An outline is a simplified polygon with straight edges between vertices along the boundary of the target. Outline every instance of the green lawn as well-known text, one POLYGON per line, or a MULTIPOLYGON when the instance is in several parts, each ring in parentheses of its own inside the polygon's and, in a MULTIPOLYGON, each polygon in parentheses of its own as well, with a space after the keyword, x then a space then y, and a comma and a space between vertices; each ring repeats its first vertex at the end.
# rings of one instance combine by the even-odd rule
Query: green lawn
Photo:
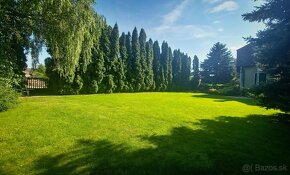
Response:
POLYGON ((253 99, 245 99, 210 95, 198 93, 133 93, 131 94, 89 95, 85 96, 54 96, 22 98, 20 106, 7 112, 0 113, 0 174, 110 174, 220 174, 243 174, 242 169, 243 164, 278 165, 290 165, 290 126, 289 122, 277 120, 275 115, 278 111, 268 110, 258 107, 253 99))

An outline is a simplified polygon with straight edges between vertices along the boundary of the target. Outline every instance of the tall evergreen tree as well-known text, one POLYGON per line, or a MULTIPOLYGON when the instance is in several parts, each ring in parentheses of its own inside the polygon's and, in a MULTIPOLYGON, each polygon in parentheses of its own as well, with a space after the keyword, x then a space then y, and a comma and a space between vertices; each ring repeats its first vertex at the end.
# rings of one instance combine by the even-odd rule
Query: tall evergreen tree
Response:
POLYGON ((172 90, 176 91, 180 90, 181 78, 181 55, 180 50, 174 50, 173 54, 172 69, 173 74, 171 75, 173 75, 172 80, 172 90))
POLYGON ((191 59, 187 54, 186 56, 183 52, 181 58, 181 81, 182 81, 181 85, 181 89, 186 91, 189 90, 189 86, 191 65, 191 59))
POLYGON ((258 7, 257 7, 251 12, 243 15, 243 19, 252 22, 263 22, 266 27, 264 30, 258 32, 256 38, 248 38, 248 40, 254 48, 255 52, 254 56, 259 64, 260 68, 267 72, 269 76, 269 80, 256 94, 260 101, 262 105, 268 108, 275 108, 289 113, 290 111, 290 39, 290 0, 267 0, 258 7))
POLYGON ((120 38, 120 45, 119 43, 120 47, 120 58, 119 63, 120 61, 120 66, 122 66, 124 70, 124 85, 122 89, 124 90, 122 91, 127 91, 129 90, 128 77, 127 79, 128 71, 127 63, 128 61, 128 55, 126 43, 126 34, 123 32, 120 38))
POLYGON ((128 32, 126 36, 126 42, 127 56, 128 56, 125 64, 127 69, 126 73, 126 77, 128 89, 131 92, 135 91, 134 90, 134 86, 135 88, 134 84, 135 80, 134 76, 135 76, 133 73, 133 66, 134 64, 132 54, 132 40, 130 32, 128 32))
POLYGON ((155 41, 153 45, 153 68, 154 76, 155 86, 155 90, 160 91, 162 88, 162 68, 160 62, 160 47, 158 41, 155 41))
POLYGON ((200 77, 199 64, 199 60, 197 56, 195 55, 193 60, 192 63, 192 70, 193 70, 192 74, 192 78, 191 83, 192 81, 192 87, 190 87, 194 90, 198 88, 200 83, 200 77))
POLYGON ((144 82, 144 78, 143 73, 142 66, 140 58, 140 48, 138 34, 137 28, 135 27, 132 34, 132 57, 133 61, 132 70, 132 74, 135 75, 135 82, 133 82, 134 86, 134 90, 136 91, 140 91, 144 82))
POLYGON ((171 48, 169 46, 169 53, 168 68, 167 78, 168 84, 168 89, 171 90, 172 88, 172 77, 173 79, 172 70, 172 66, 173 56, 171 48))
POLYGON ((114 82, 113 76, 112 73, 112 65, 115 65, 112 63, 111 54, 111 45, 110 40, 111 32, 112 30, 110 26, 106 26, 102 29, 102 33, 100 39, 100 51, 104 59, 105 70, 104 79, 101 87, 103 92, 108 93, 112 93, 114 90, 116 86, 114 82))
POLYGON ((146 44, 146 60, 147 68, 145 72, 146 76, 145 77, 145 83, 147 86, 147 90, 154 90, 155 88, 154 76, 153 67, 153 42, 150 37, 150 39, 146 44))
POLYGON ((233 73, 233 69, 232 64, 233 59, 232 55, 230 51, 226 46, 227 45, 218 42, 211 48, 210 52, 207 56, 208 59, 204 60, 205 61, 201 64, 202 72, 201 70, 202 80, 203 82, 208 83, 221 84, 228 83, 231 81, 233 73))
POLYGON ((111 47, 110 68, 111 66, 110 74, 113 75, 114 82, 116 86, 116 90, 117 92, 121 92, 125 87, 125 77, 124 66, 123 62, 121 58, 119 58, 120 52, 119 54, 120 49, 119 44, 119 32, 117 23, 116 23, 113 28, 111 35, 111 47))
POLYGON ((167 42, 164 41, 162 44, 161 49, 162 49, 161 58, 160 60, 163 74, 161 77, 162 78, 161 81, 162 86, 161 89, 163 90, 167 90, 168 86, 168 70, 169 64, 168 66, 169 62, 169 48, 167 42))
POLYGON ((140 80, 141 86, 141 90, 148 90, 148 84, 145 84, 145 79, 147 79, 146 74, 145 72, 149 70, 147 70, 146 57, 146 34, 144 29, 142 28, 140 32, 139 38, 140 50, 140 63, 142 67, 141 71, 140 80))
POLYGON ((87 70, 84 74, 83 78, 84 82, 84 87, 83 85, 82 93, 95 93, 102 92, 101 85, 102 87, 102 82, 104 77, 105 69, 103 53, 101 52, 100 51, 97 45, 96 44, 92 51, 92 61, 88 66, 87 70))

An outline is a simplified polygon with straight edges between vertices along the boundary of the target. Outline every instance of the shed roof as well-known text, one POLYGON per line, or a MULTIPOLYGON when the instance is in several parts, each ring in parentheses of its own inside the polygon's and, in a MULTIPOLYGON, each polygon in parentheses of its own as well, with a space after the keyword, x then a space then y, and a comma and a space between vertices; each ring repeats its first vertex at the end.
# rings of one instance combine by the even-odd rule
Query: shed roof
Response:
POLYGON ((251 44, 249 44, 237 50, 237 64, 238 68, 240 66, 255 66, 255 63, 253 53, 254 53, 253 48, 251 44))

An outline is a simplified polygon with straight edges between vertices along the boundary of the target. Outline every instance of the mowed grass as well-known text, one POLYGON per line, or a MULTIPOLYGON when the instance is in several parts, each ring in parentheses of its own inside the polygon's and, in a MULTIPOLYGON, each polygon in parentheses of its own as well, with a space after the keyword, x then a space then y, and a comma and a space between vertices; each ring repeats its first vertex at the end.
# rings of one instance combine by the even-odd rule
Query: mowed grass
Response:
POLYGON ((256 105, 256 102, 250 99, 216 96, 199 93, 133 93, 131 94, 122 94, 30 97, 21 98, 21 106, 6 112, 0 113, 0 174, 133 174, 243 174, 242 168, 244 164, 281 166, 282 165, 289 166, 290 158, 290 126, 288 122, 278 120, 276 115, 280 111, 266 110, 256 105))

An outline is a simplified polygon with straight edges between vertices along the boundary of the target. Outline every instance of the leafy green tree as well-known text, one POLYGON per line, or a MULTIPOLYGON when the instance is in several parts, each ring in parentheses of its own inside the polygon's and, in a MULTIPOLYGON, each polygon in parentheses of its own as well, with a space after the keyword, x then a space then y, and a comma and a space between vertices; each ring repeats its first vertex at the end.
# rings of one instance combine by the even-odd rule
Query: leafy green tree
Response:
POLYGON ((209 53, 204 61, 201 65, 202 70, 201 73, 202 77, 202 81, 206 83, 221 84, 228 83, 231 81, 233 74, 233 69, 232 65, 233 59, 232 55, 230 51, 226 46, 227 45, 217 42, 219 43, 214 44, 209 53))
POLYGON ((200 77, 199 64, 199 60, 197 56, 195 54, 192 64, 192 68, 193 72, 192 73, 192 80, 191 78, 192 84, 192 89, 195 90, 199 87, 200 83, 200 77))
POLYGON ((29 37, 31 33, 31 29, 27 27, 29 25, 27 20, 23 20, 22 16, 18 15, 22 10, 19 6, 19 2, 10 0, 1 0, 0 5, 0 66, 0 82, 6 84, 5 86, 12 86, 16 88, 21 88, 24 79, 24 75, 22 71, 27 67, 26 62, 26 57, 24 53, 27 48, 28 50, 29 44, 29 37))
POLYGON ((268 108, 275 108, 290 113, 290 60, 290 7, 290 0, 266 0, 263 4, 256 8, 251 12, 243 15, 243 19, 250 22, 262 22, 266 25, 265 29, 258 32, 256 38, 248 38, 248 42, 253 45, 255 53, 254 55, 261 68, 266 71, 270 77, 267 84, 257 91, 256 94, 259 98, 262 105, 268 108))
POLYGON ((151 38, 150 38, 148 42, 146 44, 146 60, 147 68, 145 72, 146 76, 145 77, 145 83, 147 86, 147 90, 154 90, 155 88, 154 76, 153 65, 153 42, 151 38))
POLYGON ((31 50, 32 61, 36 67, 38 63, 38 54, 44 44, 46 45, 52 58, 52 69, 57 79, 58 84, 64 87, 58 90, 65 93, 74 91, 76 81, 80 85, 81 74, 85 72, 87 67, 91 61, 92 50, 94 42, 98 36, 95 32, 99 26, 96 19, 96 15, 92 7, 94 0, 88 0, 79 1, 69 0, 61 0, 57 1, 47 0, 35 0, 31 1, 23 0, 2 0, 0 3, 0 41, 6 44, 0 43, 0 53, 4 55, 1 65, 5 65, 5 75, 9 80, 16 84, 14 80, 24 76, 22 72, 26 66, 25 50, 31 50), (59 81, 63 81, 61 84, 59 81))
POLYGON ((133 62, 132 67, 132 74, 135 75, 135 82, 133 82, 134 86, 134 90, 136 91, 140 91, 144 82, 144 79, 142 67, 140 55, 140 48, 138 36, 138 32, 136 27, 135 27, 132 34, 132 58, 133 62))

